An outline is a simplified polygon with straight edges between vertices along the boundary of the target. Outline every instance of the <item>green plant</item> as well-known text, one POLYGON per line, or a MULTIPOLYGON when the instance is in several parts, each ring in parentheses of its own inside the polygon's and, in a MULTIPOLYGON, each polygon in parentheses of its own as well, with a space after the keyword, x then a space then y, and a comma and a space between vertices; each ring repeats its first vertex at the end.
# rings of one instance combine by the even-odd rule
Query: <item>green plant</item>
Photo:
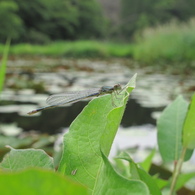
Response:
POLYGON ((180 23, 175 21, 162 25, 155 27, 148 28, 143 31, 141 35, 137 35, 137 44, 135 45, 133 57, 138 60, 143 62, 152 63, 158 63, 164 60, 164 61, 189 62, 193 61, 195 59, 194 57, 195 33, 194 35, 195 27, 195 19, 193 18, 186 23, 180 23))
MULTIPOLYGON (((3 194, 25 194, 31 192, 31 194, 99 194, 117 195, 120 194, 150 195, 161 195, 160 189, 169 185, 170 183, 151 176, 147 173, 150 167, 155 151, 154 149, 145 161, 139 164, 134 162, 127 153, 123 153, 118 156, 119 160, 123 159, 129 163, 128 166, 123 164, 118 161, 118 167, 122 171, 119 173, 108 160, 108 155, 122 117, 128 99, 131 92, 135 87, 136 74, 124 88, 119 95, 106 95, 92 100, 84 109, 71 125, 68 133, 64 135, 63 142, 63 151, 61 161, 55 174, 54 167, 53 158, 49 157, 43 150, 27 149, 18 150, 11 148, 11 150, 4 158, 0 165, 1 170, 0 179, 3 186, 1 190, 3 194), (9 187, 4 186, 9 179, 9 187)), ((177 190, 190 178, 195 174, 187 175, 183 174, 178 178, 180 170, 181 164, 184 158, 182 147, 193 149, 194 147, 194 135, 192 130, 194 121, 191 123, 195 107, 194 104, 195 98, 194 96, 189 110, 187 111, 188 104, 180 97, 165 110, 158 122, 159 133, 158 137, 160 151, 163 159, 173 159, 171 155, 167 157, 167 150, 166 145, 162 141, 171 137, 177 144, 171 147, 171 152, 174 147, 173 153, 177 153, 179 155, 173 155, 178 162, 179 168, 174 172, 171 193, 175 188, 175 181, 179 181, 176 186, 177 190), (183 140, 184 146, 181 145, 182 127, 184 122, 183 140), (172 132, 171 135, 162 130, 167 129, 172 132), (177 131, 177 137, 173 136, 177 131)), ((189 159, 192 151, 188 151, 185 160, 189 159)), ((170 138, 168 143, 172 142, 170 138)))
POLYGON ((0 94, 3 89, 4 82, 6 73, 6 67, 8 55, 10 44, 10 39, 7 39, 3 54, 3 56, 0 68, 0 94))
POLYGON ((14 0, 1 0, 0 3, 0 19, 1 17, 0 24, 1 28, 0 33, 0 42, 4 42, 4 41, 7 37, 11 37, 13 41, 14 40, 17 39, 21 36, 24 31, 24 27, 21 19, 17 14, 17 10, 18 12, 19 8, 16 1, 14 0))
MULTIPOLYGON (((82 41, 67 41, 53 42, 43 45, 20 44, 13 45, 10 49, 10 54, 12 55, 21 56, 25 56, 25 55, 33 57, 34 56, 40 56, 59 57, 84 58, 97 58, 102 57, 100 58, 111 57, 120 57, 118 58, 132 56, 133 50, 133 49, 132 45, 126 44, 113 43, 98 41, 92 41, 84 40, 82 41)), ((3 45, 0 45, 0 51, 3 51, 3 45)))
POLYGON ((195 94, 192 99, 191 103, 188 107, 188 103, 180 96, 171 104, 165 109, 158 121, 157 128, 158 126, 158 140, 159 150, 161 155, 164 162, 173 162, 174 166, 173 176, 171 182, 170 195, 174 194, 174 191, 179 189, 181 187, 181 183, 177 182, 177 180, 182 180, 179 178, 183 177, 183 182, 195 176, 194 172, 189 178, 189 174, 180 174, 182 165, 182 163, 190 158, 195 147, 195 136, 194 132, 195 122, 194 118, 195 108, 195 94))

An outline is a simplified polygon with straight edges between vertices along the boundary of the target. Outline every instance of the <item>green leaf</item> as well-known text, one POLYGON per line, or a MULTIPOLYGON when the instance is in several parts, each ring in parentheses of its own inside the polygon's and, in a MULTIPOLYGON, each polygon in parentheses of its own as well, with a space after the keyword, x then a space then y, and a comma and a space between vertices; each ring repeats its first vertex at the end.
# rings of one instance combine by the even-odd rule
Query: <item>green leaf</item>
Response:
POLYGON ((0 68, 0 92, 2 91, 4 83, 6 72, 6 67, 8 55, 10 44, 10 39, 7 39, 4 51, 3 56, 2 62, 0 68))
POLYGON ((132 158, 131 158, 127 152, 122 152, 116 157, 119 159, 128 161, 130 165, 129 168, 129 170, 128 171, 130 172, 129 176, 130 174, 130 178, 136 179, 140 179, 137 169, 137 164, 135 163, 134 162, 132 158))
POLYGON ((137 166, 139 165, 135 163, 127 153, 122 153, 120 156, 120 158, 128 161, 130 165, 130 170, 132 177, 138 178, 146 184, 150 192, 150 195, 161 195, 160 189, 159 188, 157 184, 155 179, 153 178, 141 168, 137 166))
POLYGON ((15 149, 11 148, 11 151, 4 157, 2 162, 0 164, 0 168, 7 171, 15 171, 31 167, 39 167, 47 169, 54 169, 53 160, 51 157, 46 154, 43 150, 37 149, 15 149))
POLYGON ((155 150, 154 148, 144 161, 140 163, 141 167, 147 172, 148 172, 151 166, 152 162, 152 160, 156 152, 156 148, 155 150))
POLYGON ((183 187, 189 180, 195 178, 195 172, 190 173, 180 174, 178 179, 177 182, 176 187, 176 191, 183 187))
POLYGON ((122 92, 116 96, 117 95, 107 95, 100 97, 96 98, 89 103, 71 125, 70 130, 64 137, 63 145, 63 154, 61 162, 59 167, 59 171, 65 174, 78 181, 92 190, 98 182, 100 172, 103 162, 100 150, 100 145, 103 152, 108 155, 114 138, 121 120, 122 116, 124 112, 125 106, 129 97, 129 93, 135 88, 135 84, 136 74, 126 86, 122 92))
MULTIPOLYGON (((181 154, 182 148, 182 132, 183 126, 187 111, 188 105, 188 103, 184 100, 182 96, 178 96, 174 102, 167 107, 165 109, 161 115, 157 122, 158 136, 158 142, 159 150, 163 160, 166 162, 177 160, 178 160, 181 154)), ((187 151, 186 154, 186 160, 190 158, 192 151, 187 151)))
POLYGON ((184 147, 186 147, 190 149, 194 149, 195 147, 195 94, 194 94, 191 101, 188 111, 185 121, 183 131, 183 143, 184 147))
POLYGON ((154 176, 152 177, 155 179, 157 186, 158 184, 159 189, 161 189, 165 188, 168 184, 168 180, 163 180, 165 179, 158 178, 154 176))
POLYGON ((48 170, 31 169, 20 172, 10 173, 1 172, 0 175, 1 190, 1 194, 6 195, 13 195, 11 194, 20 195, 24 194, 33 195, 66 195, 64 194, 71 195, 87 195, 87 189, 82 186, 81 186, 70 180, 63 177, 63 176, 56 173, 48 170))
POLYGON ((155 179, 153 178, 147 173, 142 169, 140 168, 138 168, 138 172, 141 180, 147 185, 150 191, 150 194, 153 195, 161 195, 160 189, 159 188, 157 184, 155 179))
POLYGON ((119 153, 119 152, 118 150, 119 155, 118 155, 112 159, 114 168, 116 172, 120 174, 121 175, 122 175, 127 178, 131 178, 131 175, 129 171, 129 166, 127 166, 126 162, 122 159, 119 157, 124 153, 123 151, 119 153))
POLYGON ((100 195, 104 194, 109 195, 117 195, 121 194, 128 195, 148 195, 150 194, 148 189, 144 182, 143 182, 139 180, 127 179, 121 176, 115 172, 113 168, 110 164, 107 158, 102 154, 103 159, 104 163, 103 163, 98 177, 99 177, 97 184, 95 186, 94 191, 94 195, 100 195))

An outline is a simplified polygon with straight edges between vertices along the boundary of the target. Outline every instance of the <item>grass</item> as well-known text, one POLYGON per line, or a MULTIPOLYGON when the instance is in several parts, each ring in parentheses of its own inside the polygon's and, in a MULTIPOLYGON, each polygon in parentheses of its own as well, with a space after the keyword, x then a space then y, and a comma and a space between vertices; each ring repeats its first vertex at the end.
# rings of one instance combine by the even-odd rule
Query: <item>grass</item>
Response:
MULTIPOLYGON (((40 45, 22 44, 12 45, 10 49, 10 55, 25 56, 41 56, 62 57, 68 57, 83 58, 90 57, 88 58, 99 57, 128 57, 132 56, 132 45, 128 44, 121 44, 93 41, 73 41, 75 42, 67 41, 62 41, 60 42, 54 42, 47 45, 40 45)), ((3 50, 3 45, 0 45, 0 52, 4 51, 3 50)))
POLYGON ((138 42, 134 49, 133 55, 134 59, 144 62, 152 63, 157 62, 164 60, 174 62, 190 62, 195 60, 195 18, 186 23, 178 23, 174 21, 168 24, 154 28, 149 28, 144 30, 141 36, 138 36, 138 42))

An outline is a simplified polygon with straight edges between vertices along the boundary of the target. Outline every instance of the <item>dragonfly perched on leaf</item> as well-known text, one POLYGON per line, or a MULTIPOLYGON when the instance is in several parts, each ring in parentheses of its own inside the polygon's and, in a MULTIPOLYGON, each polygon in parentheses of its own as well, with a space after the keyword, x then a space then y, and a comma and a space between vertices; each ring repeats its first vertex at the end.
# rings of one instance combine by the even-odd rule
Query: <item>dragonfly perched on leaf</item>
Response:
POLYGON ((47 98, 46 103, 49 105, 44 107, 36 109, 32 111, 27 113, 27 114, 31 115, 44 110, 61 106, 68 104, 73 103, 86 99, 94 97, 103 96, 101 95, 116 93, 123 88, 121 86, 120 84, 117 84, 113 86, 104 86, 100 88, 86 89, 88 90, 78 91, 68 92, 59 94, 55 94, 50 96, 47 98))

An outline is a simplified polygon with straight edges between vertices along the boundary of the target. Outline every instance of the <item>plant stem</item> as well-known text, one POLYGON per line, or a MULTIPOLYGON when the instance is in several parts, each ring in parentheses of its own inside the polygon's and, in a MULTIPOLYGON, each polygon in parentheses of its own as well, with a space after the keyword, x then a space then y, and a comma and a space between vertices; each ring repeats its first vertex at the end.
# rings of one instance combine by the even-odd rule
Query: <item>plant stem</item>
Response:
POLYGON ((175 188, 176 183, 178 178, 181 171, 181 169, 184 159, 187 148, 186 147, 182 149, 182 152, 180 157, 176 165, 175 166, 173 174, 173 178, 171 184, 170 192, 169 195, 173 195, 175 188))

